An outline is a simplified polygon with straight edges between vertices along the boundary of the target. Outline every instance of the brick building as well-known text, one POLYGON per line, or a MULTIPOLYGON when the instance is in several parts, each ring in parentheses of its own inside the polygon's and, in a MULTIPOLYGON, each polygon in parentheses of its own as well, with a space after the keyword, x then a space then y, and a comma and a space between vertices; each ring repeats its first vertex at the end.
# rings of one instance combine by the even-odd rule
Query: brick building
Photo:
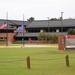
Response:
POLYGON ((4 40, 2 39, 7 39, 9 43, 12 43, 16 41, 22 41, 22 39, 26 41, 29 41, 30 39, 30 42, 34 41, 34 42, 38 41, 38 38, 37 38, 39 34, 40 31, 44 30, 46 32, 51 34, 55 32, 56 33, 61 34, 62 30, 61 32, 61 27, 63 29, 63 33, 64 35, 67 34, 67 30, 71 28, 75 28, 75 19, 67 19, 63 20, 63 26, 61 26, 61 20, 39 20, 31 22, 26 21, 22 22, 24 21, 11 20, 7 20, 9 21, 6 20, 0 19, 0 25, 2 25, 2 23, 6 22, 4 21, 8 21, 7 22, 8 27, 3 28, 5 29, 0 29, 0 43, 6 43, 2 41, 4 40), (24 31, 22 30, 18 32, 16 32, 16 29, 22 25, 24 22, 24 31))
MULTIPOLYGON (((2 44, 6 43, 7 39, 8 40, 8 43, 12 43, 16 41, 14 37, 17 35, 16 29, 22 25, 23 23, 23 21, 10 20, 6 20, 0 19, 0 26, 5 22, 7 22, 7 26, 5 27, 6 28, 0 29, 0 44, 2 44), (7 37, 8 37, 9 38, 7 38, 7 37)), ((25 28, 29 23, 30 25, 30 22, 24 21, 25 23, 24 27, 24 32, 26 32, 25 28)), ((21 34, 23 31, 22 29, 20 32, 21 34)))

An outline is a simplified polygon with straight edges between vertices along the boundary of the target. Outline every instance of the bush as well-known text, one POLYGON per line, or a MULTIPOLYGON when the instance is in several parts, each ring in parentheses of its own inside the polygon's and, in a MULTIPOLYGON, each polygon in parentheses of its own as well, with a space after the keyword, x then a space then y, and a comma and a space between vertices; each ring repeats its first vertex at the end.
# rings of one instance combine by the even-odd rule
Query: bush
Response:
POLYGON ((40 32, 38 36, 38 39, 41 40, 45 40, 46 36, 46 33, 44 32, 40 32))
POLYGON ((22 44, 24 42, 20 41, 15 41, 17 42, 13 42, 13 44, 22 44))
POLYGON ((56 43, 58 40, 58 36, 57 35, 53 33, 54 34, 49 34, 44 32, 40 32, 42 33, 39 33, 38 39, 41 40, 45 41, 46 39, 48 44, 48 42, 51 43, 56 43))
POLYGON ((75 36, 75 29, 71 29, 73 28, 69 29, 68 32, 67 30, 68 34, 72 34, 73 35, 74 34, 75 36))
POLYGON ((58 39, 58 36, 54 34, 52 35, 51 36, 51 41, 50 39, 51 43, 57 43, 58 39))
POLYGON ((0 41, 6 41, 6 39, 0 39, 0 41))

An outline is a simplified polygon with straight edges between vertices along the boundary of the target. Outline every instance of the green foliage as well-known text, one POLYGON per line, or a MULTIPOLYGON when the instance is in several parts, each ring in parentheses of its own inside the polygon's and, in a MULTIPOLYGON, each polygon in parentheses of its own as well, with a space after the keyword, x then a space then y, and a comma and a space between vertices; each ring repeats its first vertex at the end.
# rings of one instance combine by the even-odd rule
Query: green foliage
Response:
POLYGON ((22 44, 24 42, 20 41, 15 41, 17 42, 13 42, 13 44, 22 44))
POLYGON ((61 20, 61 16, 60 18, 52 18, 49 20, 61 20))
POLYGON ((55 34, 54 33, 52 34, 51 35, 45 32, 40 32, 38 38, 40 40, 44 40, 45 41, 46 40, 50 42, 56 43, 58 39, 58 36, 55 34))
POLYGON ((0 41, 6 41, 6 39, 0 39, 0 41))
POLYGON ((34 17, 29 17, 31 18, 27 19, 29 22, 33 22, 34 21, 34 17))
POLYGON ((46 34, 43 30, 43 32, 40 32, 38 36, 38 39, 41 40, 45 40, 46 36, 46 34))
POLYGON ((56 34, 52 34, 51 36, 51 40, 54 44, 55 43, 58 41, 58 36, 56 34))
POLYGON ((52 18, 49 20, 59 20, 56 18, 52 18))
POLYGON ((71 29, 73 28, 69 29, 68 32, 67 30, 68 34, 73 34, 71 35, 75 34, 75 29, 71 29))

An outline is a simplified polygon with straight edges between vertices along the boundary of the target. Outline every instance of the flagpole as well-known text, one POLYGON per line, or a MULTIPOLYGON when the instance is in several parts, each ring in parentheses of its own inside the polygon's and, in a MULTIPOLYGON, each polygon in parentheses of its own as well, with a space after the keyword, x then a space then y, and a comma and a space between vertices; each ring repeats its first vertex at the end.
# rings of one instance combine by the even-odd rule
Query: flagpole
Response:
POLYGON ((63 34, 63 12, 61 12, 61 34, 63 34))
POLYGON ((23 15, 23 48, 24 46, 24 13, 23 15))
POLYGON ((8 12, 6 12, 6 17, 7 25, 6 30, 7 28, 6 33, 6 46, 8 46, 8 12))

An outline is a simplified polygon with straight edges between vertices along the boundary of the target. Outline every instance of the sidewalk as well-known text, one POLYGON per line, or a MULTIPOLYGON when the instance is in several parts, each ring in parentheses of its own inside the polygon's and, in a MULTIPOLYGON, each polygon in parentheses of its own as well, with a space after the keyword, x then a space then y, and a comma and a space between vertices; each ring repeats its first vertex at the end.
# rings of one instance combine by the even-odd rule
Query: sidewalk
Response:
POLYGON ((24 45, 24 47, 56 47, 58 46, 54 46, 46 45, 24 45))
POLYGON ((45 45, 35 45, 33 44, 29 45, 27 44, 23 46, 0 46, 0 48, 20 48, 24 47, 22 48, 29 47, 58 47, 56 46, 45 45))

